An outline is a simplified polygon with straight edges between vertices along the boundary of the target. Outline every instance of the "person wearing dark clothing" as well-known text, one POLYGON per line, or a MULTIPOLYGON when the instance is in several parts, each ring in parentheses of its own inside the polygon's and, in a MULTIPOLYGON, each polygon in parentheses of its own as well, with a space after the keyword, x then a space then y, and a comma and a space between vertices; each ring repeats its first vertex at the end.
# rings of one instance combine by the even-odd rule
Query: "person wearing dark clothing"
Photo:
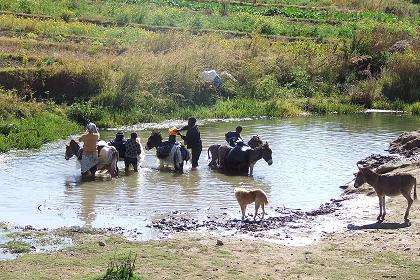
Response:
POLYGON ((225 134, 225 139, 229 144, 230 146, 235 147, 236 145, 236 143, 239 139, 242 143, 243 141, 243 140, 240 134, 242 132, 242 128, 241 126, 237 126, 235 130, 236 131, 231 131, 225 134))
POLYGON ((188 125, 184 127, 177 131, 181 138, 186 142, 187 148, 191 149, 192 157, 191 159, 192 163, 192 167, 195 168, 198 166, 198 162, 202 149, 202 143, 200 133, 198 128, 196 124, 196 119, 192 117, 188 119, 188 125), (182 130, 187 130, 187 132, 185 136, 180 134, 180 131, 184 131, 182 130))
POLYGON ((138 136, 137 133, 131 133, 131 138, 126 141, 125 146, 125 156, 124 160, 125 166, 125 171, 127 172, 130 164, 133 165, 134 171, 137 172, 138 170, 138 157, 141 153, 141 148, 138 140, 138 136))
POLYGON ((125 156, 125 149, 126 151, 125 145, 127 140, 125 139, 124 134, 123 132, 117 132, 114 140, 113 140, 108 144, 115 147, 119 153, 119 157, 124 158, 125 156))

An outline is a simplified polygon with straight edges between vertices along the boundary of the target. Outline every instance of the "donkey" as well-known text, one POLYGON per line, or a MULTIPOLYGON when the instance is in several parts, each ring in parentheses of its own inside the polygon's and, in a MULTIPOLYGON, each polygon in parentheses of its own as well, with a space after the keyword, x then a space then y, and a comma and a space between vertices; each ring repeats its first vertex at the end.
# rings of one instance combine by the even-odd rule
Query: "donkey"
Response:
MULTIPOLYGON (((220 165, 219 150, 224 145, 214 144, 215 145, 211 145, 208 149, 208 159, 209 157, 210 161, 207 166, 213 167, 211 166, 216 166, 220 165)), ((263 145, 263 142, 258 135, 254 135, 248 142, 248 146, 254 149, 259 146, 263 145)), ((230 145, 225 147, 230 148, 230 145)))
MULTIPOLYGON (((99 152, 99 159, 97 167, 97 170, 107 170, 112 177, 117 177, 119 172, 117 164, 119 156, 117 151, 115 147, 111 146, 104 146, 99 152)), ((66 147, 65 155, 65 159, 68 160, 74 156, 76 156, 80 161, 81 157, 81 148, 79 144, 75 140, 71 140, 69 144, 66 147)))
POLYGON ((190 158, 190 154, 188 150, 184 146, 180 144, 175 144, 171 145, 168 143, 162 142, 163 138, 160 132, 153 131, 151 135, 148 139, 145 148, 147 150, 154 148, 157 150, 156 155, 159 159, 160 167, 169 166, 173 166, 175 170, 180 173, 183 173, 184 160, 186 163, 190 158), (162 157, 158 152, 162 148, 168 148, 168 151, 162 157))
POLYGON ((242 162, 230 161, 228 155, 232 148, 225 146, 220 147, 219 152, 219 157, 221 160, 221 164, 219 167, 219 169, 228 173, 238 173, 249 174, 251 177, 253 174, 253 169, 256 162, 263 158, 270 167, 273 163, 272 156, 272 151, 267 142, 259 146, 254 149, 250 149, 245 151, 246 155, 246 160, 242 162))
POLYGON ((402 173, 391 175, 381 175, 371 170, 366 167, 360 167, 358 164, 359 171, 356 176, 354 187, 357 188, 366 182, 373 187, 375 191, 379 198, 379 202, 380 212, 377 218, 378 221, 383 221, 385 217, 386 212, 385 207, 385 196, 396 196, 402 194, 406 198, 408 205, 405 214, 404 219, 407 224, 409 221, 408 217, 410 208, 414 200, 411 197, 411 191, 414 185, 414 193, 413 197, 415 201, 417 199, 416 188, 416 178, 410 174, 406 173, 402 173))

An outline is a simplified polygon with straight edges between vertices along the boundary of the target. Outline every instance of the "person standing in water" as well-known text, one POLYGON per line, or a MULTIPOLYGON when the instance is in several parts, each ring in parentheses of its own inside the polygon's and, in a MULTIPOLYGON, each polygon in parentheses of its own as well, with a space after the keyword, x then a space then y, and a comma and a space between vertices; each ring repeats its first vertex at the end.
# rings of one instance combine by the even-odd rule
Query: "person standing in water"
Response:
POLYGON ((202 143, 200 134, 197 124, 196 126, 197 119, 191 116, 188 120, 188 125, 178 130, 177 131, 177 132, 180 136, 186 143, 188 149, 191 149, 192 157, 191 162, 192 160, 192 167, 193 169, 197 168, 198 164, 198 162, 202 149, 202 143), (185 136, 180 134, 180 132, 184 130, 188 130, 185 136))
POLYGON ((137 133, 132 132, 131 135, 130 139, 127 140, 125 144, 125 158, 124 156, 125 169, 126 173, 129 169, 130 164, 133 166, 134 172, 138 172, 138 157, 139 157, 141 153, 141 149, 137 133))
POLYGON ((100 137, 100 135, 96 126, 94 123, 90 123, 86 126, 86 130, 84 134, 80 136, 79 141, 84 143, 82 156, 81 163, 81 171, 82 175, 89 176, 89 172, 93 179, 95 179, 95 175, 97 167, 98 161, 98 154, 96 145, 100 137))

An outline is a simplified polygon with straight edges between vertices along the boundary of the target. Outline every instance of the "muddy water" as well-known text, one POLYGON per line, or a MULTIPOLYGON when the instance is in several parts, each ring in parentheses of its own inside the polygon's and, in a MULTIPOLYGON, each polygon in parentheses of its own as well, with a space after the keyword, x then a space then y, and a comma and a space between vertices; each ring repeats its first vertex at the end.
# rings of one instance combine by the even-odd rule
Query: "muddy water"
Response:
MULTIPOLYGON (((69 139, 45 145, 41 150, 12 152, 0 155, 0 221, 21 226, 30 225, 37 228, 54 228, 63 226, 84 225, 101 228, 120 227, 136 231, 141 240, 156 237, 157 233, 149 226, 154 219, 161 219, 176 211, 200 220, 212 219, 222 216, 229 219, 240 218, 240 212, 232 191, 236 186, 262 188, 268 195, 270 203, 268 211, 280 206, 310 210, 316 208, 323 203, 340 195, 339 185, 352 179, 351 175, 356 169, 355 163, 360 159, 373 153, 383 153, 389 142, 403 131, 418 129, 419 119, 402 115, 370 113, 350 116, 301 117, 283 120, 204 121, 200 125, 204 148, 198 170, 191 172, 189 163, 186 167, 186 173, 182 175, 157 170, 158 165, 153 151, 148 151, 139 173, 124 174, 123 162, 118 163, 123 172, 118 179, 81 182, 76 159, 64 160, 64 146, 69 139), (206 148, 211 144, 224 142, 224 134, 238 125, 244 126, 243 137, 247 139, 256 134, 269 143, 273 150, 273 165, 269 166, 262 160, 256 164, 253 177, 239 176, 227 176, 211 170, 207 166, 206 148)), ((134 130, 139 132, 143 145, 152 128, 159 128, 166 134, 167 128, 173 125, 182 126, 182 122, 167 122, 160 124, 151 124, 125 128, 126 134, 134 130)), ((116 131, 102 132, 103 139, 110 140, 116 131)))

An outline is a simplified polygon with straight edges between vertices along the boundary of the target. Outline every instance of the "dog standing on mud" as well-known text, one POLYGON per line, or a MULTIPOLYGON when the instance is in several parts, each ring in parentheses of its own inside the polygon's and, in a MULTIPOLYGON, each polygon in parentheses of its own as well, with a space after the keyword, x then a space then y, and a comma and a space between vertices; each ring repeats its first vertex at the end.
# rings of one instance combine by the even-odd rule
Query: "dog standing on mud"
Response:
POLYGON ((265 212, 264 207, 267 203, 268 205, 268 200, 266 195, 264 191, 260 189, 257 189, 247 190, 243 188, 235 188, 234 192, 237 200, 241 208, 242 214, 242 220, 246 219, 245 218, 246 210, 247 205, 252 203, 255 202, 255 211, 254 220, 255 222, 258 212, 260 205, 262 209, 262 216, 261 221, 264 217, 265 212))

